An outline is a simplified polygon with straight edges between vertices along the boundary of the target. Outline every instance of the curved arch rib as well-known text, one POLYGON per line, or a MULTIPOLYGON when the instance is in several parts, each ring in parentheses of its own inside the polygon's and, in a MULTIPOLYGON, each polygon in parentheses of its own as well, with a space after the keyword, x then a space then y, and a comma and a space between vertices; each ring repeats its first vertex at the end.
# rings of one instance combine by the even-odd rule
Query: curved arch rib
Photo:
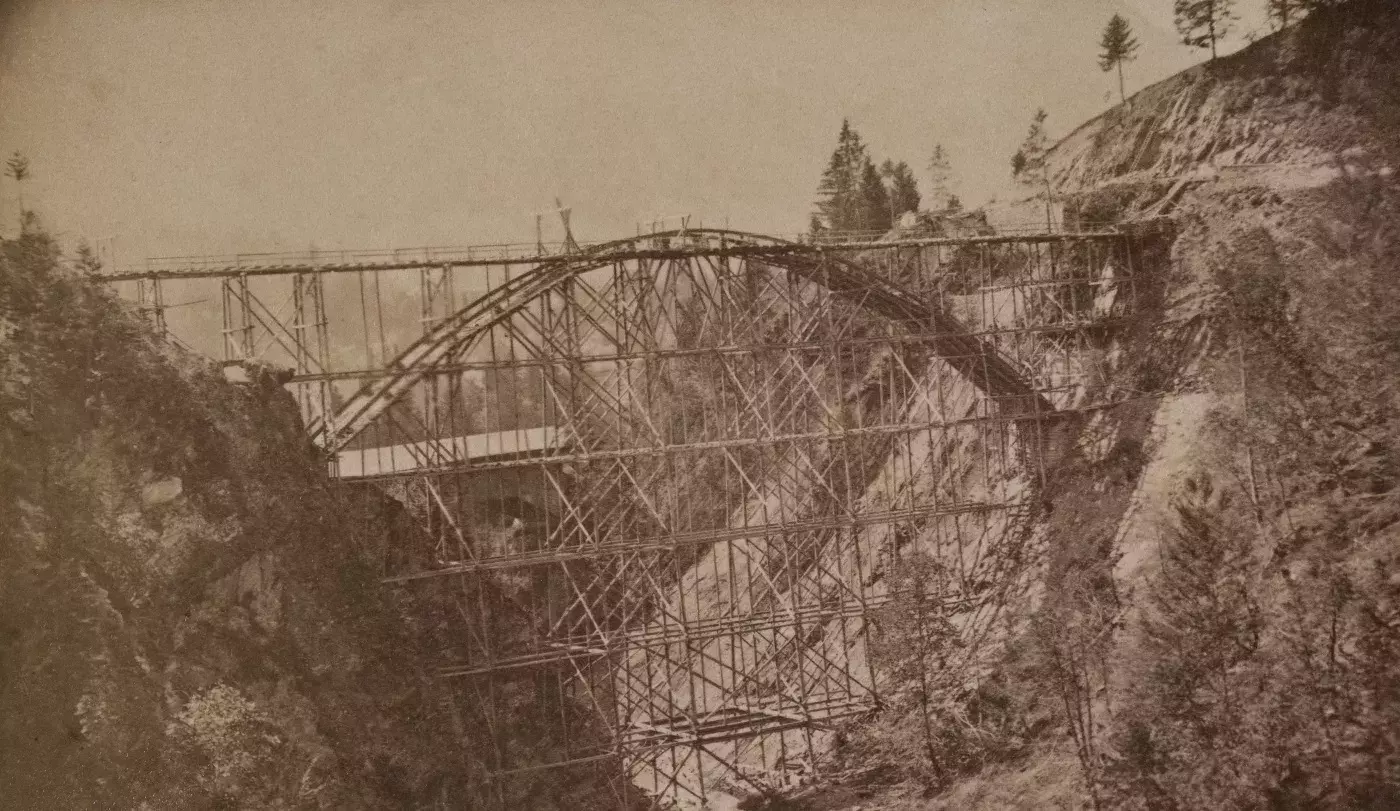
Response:
POLYGON ((660 233, 598 245, 586 251, 549 260, 480 297, 435 326, 388 364, 399 373, 376 380, 349 399, 329 421, 311 425, 312 438, 327 451, 339 451, 437 366, 468 346, 475 337, 577 276, 618 260, 666 256, 674 252, 673 240, 688 243, 694 254, 749 256, 794 273, 891 320, 932 332, 928 340, 934 352, 1010 416, 1049 415, 1056 409, 1021 377, 1014 366, 953 316, 917 296, 817 246, 784 241, 742 232, 714 229, 697 229, 660 233), (670 247, 641 247, 644 242, 670 247))

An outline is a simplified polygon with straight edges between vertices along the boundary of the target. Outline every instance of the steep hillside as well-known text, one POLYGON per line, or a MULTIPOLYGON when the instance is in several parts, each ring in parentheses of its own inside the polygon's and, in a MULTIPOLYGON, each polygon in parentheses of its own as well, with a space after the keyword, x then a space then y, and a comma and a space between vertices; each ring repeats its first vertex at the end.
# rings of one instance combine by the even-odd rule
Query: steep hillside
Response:
POLYGON ((134 313, 63 263, 49 237, 32 229, 0 249, 0 806, 19 809, 130 808, 405 808, 462 796, 461 748, 421 666, 423 638, 399 620, 363 556, 367 538, 393 529, 374 504, 346 502, 327 488, 290 398, 269 374, 240 385, 227 383, 217 367, 157 342, 134 313))
POLYGON ((1328 177, 1301 170, 1314 167, 1331 167, 1392 152, 1400 143, 1400 88, 1393 79, 1400 71, 1400 31, 1394 21, 1398 12, 1393 3, 1364 0, 1337 8, 1213 63, 1199 65, 1152 86, 1076 129, 1054 148, 1049 160, 1051 174, 1061 191, 1074 191, 1106 182, 1168 185, 1185 178, 1230 178, 1272 167, 1286 168, 1294 183, 1328 177))
MULTIPOLYGON (((1081 677, 1096 719, 1074 739, 1082 776, 1076 802, 1118 808, 1389 808, 1397 802, 1395 684, 1397 639, 1394 632, 1397 457, 1400 441, 1394 371, 1400 364, 1394 329, 1400 266, 1400 192, 1392 168, 1400 164, 1399 10, 1391 3, 1357 2, 1321 15, 1213 65, 1199 67, 1149 89, 1064 140, 1050 158, 1062 194, 1096 218, 1168 213, 1178 225, 1168 318, 1197 325, 1197 352, 1182 360, 1190 385, 1160 402, 1145 441, 1147 459, 1109 554, 1117 612, 1104 627, 1104 646, 1088 652, 1101 665, 1081 677)), ((1073 616, 1091 616, 1094 601, 1060 588, 1073 616)))
POLYGON ((1080 424, 1078 446, 1053 473, 1043 600, 997 670, 974 694, 944 696, 938 756, 954 769, 909 768, 925 758, 911 729, 888 716, 854 733, 839 787, 812 794, 812 809, 1199 808, 1395 808, 1400 800, 1400 474, 1400 339, 1400 183, 1400 6, 1364 0, 1333 9, 1231 56, 1169 78, 1078 129, 1053 149, 1048 162, 1069 221, 1120 222, 1167 215, 1175 235, 1151 338, 1131 345, 1132 359, 1108 370, 1110 385, 1165 393, 1080 424))

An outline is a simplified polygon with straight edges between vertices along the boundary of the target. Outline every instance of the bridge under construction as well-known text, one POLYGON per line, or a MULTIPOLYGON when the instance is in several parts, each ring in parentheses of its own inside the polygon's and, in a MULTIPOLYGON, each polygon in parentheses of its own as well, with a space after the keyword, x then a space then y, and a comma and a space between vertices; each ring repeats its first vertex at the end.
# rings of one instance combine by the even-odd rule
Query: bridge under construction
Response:
POLYGON ((1114 341, 1137 317, 1145 232, 1119 231, 811 242, 711 229, 680 229, 602 243, 163 260, 107 278, 141 304, 158 329, 231 365, 263 363, 291 370, 288 383, 331 475, 346 487, 380 489, 412 519, 413 533, 382 549, 383 582, 452 607, 454 630, 437 674, 465 699, 455 711, 480 787, 481 807, 522 808, 540 770, 611 775, 619 805, 702 806, 717 794, 774 793, 810 777, 839 726, 883 707, 881 676, 867 650, 882 613, 905 605, 891 574, 913 553, 938 561, 935 603, 962 638, 945 667, 973 672, 1009 601, 1029 587, 1037 560, 1036 518, 1067 417, 1113 407, 1125 394, 1103 383, 1114 341))

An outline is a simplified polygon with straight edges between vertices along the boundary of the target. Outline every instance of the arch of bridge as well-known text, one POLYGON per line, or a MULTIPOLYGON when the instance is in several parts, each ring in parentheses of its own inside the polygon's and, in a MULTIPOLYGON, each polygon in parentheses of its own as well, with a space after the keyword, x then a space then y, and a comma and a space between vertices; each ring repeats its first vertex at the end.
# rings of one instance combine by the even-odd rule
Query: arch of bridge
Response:
POLYGON ((826 288, 895 323, 925 333, 933 351, 1012 417, 1051 415, 1055 408, 1029 385, 1011 363, 949 313, 821 246, 726 229, 683 229, 612 241, 547 260, 474 300, 433 327, 387 365, 398 373, 376 381, 345 402, 331 420, 311 426, 313 439, 329 452, 340 450, 406 392, 473 342, 474 338, 584 274, 626 260, 675 258, 685 256, 740 257, 781 269, 826 288))

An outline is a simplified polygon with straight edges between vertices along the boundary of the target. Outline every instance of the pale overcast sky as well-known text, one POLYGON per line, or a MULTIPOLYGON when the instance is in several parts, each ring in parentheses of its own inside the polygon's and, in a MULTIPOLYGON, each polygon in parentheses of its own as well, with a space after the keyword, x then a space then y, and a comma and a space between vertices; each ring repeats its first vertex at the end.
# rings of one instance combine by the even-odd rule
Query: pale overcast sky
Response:
MULTIPOLYGON (((961 175, 964 199, 977 203, 1006 183, 1008 161, 1036 107, 1047 107, 1055 137, 1106 108, 1117 82, 1095 65, 1100 29, 1115 10, 1130 18, 1143 45, 1139 60, 1129 67, 1130 92, 1201 59, 1177 42, 1169 0, 984 0, 661 2, 297 0, 33 0, 0 6, 0 152, 23 151, 32 161, 25 201, 67 239, 115 237, 120 261, 162 254, 466 244, 534 239, 534 211, 551 211, 556 194, 573 207, 576 235, 584 241, 632 234, 638 221, 681 213, 747 230, 790 233, 805 227, 817 182, 843 117, 849 117, 877 156, 908 160, 921 176, 934 142, 943 142, 961 175)), ((0 180, 0 230, 13 232, 15 187, 0 180)), ((1240 0, 1248 13, 1265 0, 1240 0)), ((1254 12, 1241 28, 1259 26, 1254 12)))

